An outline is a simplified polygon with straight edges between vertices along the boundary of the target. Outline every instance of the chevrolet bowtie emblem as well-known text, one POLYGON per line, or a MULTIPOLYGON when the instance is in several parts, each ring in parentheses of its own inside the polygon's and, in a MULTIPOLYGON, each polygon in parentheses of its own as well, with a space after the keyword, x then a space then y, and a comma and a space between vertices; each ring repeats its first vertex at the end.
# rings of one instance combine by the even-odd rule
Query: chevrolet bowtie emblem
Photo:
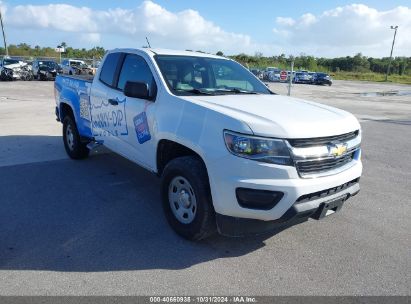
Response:
POLYGON ((336 157, 342 156, 347 150, 347 144, 343 143, 335 143, 337 144, 333 144, 329 145, 329 154, 336 157))

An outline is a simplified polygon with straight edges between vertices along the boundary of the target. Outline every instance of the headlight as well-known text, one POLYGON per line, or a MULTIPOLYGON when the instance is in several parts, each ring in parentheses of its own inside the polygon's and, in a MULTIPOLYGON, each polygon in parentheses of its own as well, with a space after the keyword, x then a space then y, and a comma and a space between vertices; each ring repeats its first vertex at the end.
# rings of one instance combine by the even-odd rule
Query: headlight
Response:
POLYGON ((293 164, 288 148, 284 140, 258 137, 236 133, 229 131, 224 131, 224 137, 227 148, 233 154, 237 156, 257 161, 283 165, 287 165, 292 166, 293 164))

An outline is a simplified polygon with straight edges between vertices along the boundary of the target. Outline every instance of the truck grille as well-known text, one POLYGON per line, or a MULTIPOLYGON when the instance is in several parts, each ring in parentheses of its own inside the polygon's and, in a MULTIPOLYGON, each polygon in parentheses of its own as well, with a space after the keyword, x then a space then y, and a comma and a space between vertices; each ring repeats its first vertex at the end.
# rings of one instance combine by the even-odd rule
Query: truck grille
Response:
POLYGON ((287 139, 290 144, 290 145, 296 148, 301 148, 326 145, 329 143, 336 141, 341 142, 345 142, 350 140, 353 139, 358 136, 359 132, 358 130, 352 132, 340 135, 325 137, 312 138, 298 139, 287 139))
POLYGON ((360 145, 359 130, 339 135, 325 137, 307 138, 287 139, 293 154, 296 168, 300 176, 304 178, 323 176, 336 173, 340 167, 342 171, 349 166, 343 167, 355 160, 360 145), (338 152, 338 149, 343 149, 345 145, 346 151, 338 152), (320 151, 317 155, 315 151, 320 151))
POLYGON ((343 166, 352 161, 354 157, 355 151, 352 151, 340 157, 336 158, 330 158, 313 160, 301 161, 297 162, 296 165, 298 172, 301 174, 299 175, 317 174, 326 172, 343 166))

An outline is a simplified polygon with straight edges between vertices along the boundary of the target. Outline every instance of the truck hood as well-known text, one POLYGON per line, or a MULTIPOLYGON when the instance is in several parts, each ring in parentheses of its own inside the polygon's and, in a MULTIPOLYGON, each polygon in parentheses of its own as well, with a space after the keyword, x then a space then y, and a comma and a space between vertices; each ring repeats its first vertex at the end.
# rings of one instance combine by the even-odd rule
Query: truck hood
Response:
POLYGON ((305 138, 331 136, 347 133, 361 128, 358 121, 352 114, 342 110, 321 104, 287 96, 277 95, 254 95, 236 94, 238 95, 196 96, 183 97, 185 99, 242 121, 247 124, 255 135, 283 138, 305 138))

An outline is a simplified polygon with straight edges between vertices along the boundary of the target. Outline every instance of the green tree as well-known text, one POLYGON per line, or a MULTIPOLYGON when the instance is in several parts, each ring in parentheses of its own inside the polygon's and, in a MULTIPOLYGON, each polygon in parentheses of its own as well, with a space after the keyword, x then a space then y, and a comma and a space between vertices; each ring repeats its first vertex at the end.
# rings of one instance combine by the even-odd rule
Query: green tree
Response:
MULTIPOLYGON (((337 72, 358 72, 356 73, 371 72, 385 74, 389 61, 389 57, 377 58, 363 56, 360 52, 353 56, 349 56, 332 58, 316 57, 304 54, 294 57, 295 69, 299 68, 314 71, 337 72)), ((242 54, 227 56, 251 68, 259 68, 263 69, 269 66, 284 69, 289 69, 291 62, 291 56, 287 58, 285 54, 270 56, 264 56, 261 52, 257 52, 253 55, 242 54)), ((42 47, 38 45, 32 47, 26 43, 20 43, 16 45, 14 44, 9 45, 9 52, 10 56, 45 57, 58 57, 58 53, 56 53, 54 47, 42 47)), ((83 48, 78 49, 68 46, 64 41, 60 45, 66 48, 66 53, 62 53, 63 57, 72 58, 82 58, 87 59, 98 58, 102 58, 106 52, 103 47, 96 46, 90 49, 83 48)), ((394 57, 392 61, 390 72, 391 74, 406 75, 411 75, 411 57, 394 57)), ((0 47, 0 56, 5 54, 5 49, 0 47)), ((218 51, 217 55, 224 56, 223 51, 218 51)))

